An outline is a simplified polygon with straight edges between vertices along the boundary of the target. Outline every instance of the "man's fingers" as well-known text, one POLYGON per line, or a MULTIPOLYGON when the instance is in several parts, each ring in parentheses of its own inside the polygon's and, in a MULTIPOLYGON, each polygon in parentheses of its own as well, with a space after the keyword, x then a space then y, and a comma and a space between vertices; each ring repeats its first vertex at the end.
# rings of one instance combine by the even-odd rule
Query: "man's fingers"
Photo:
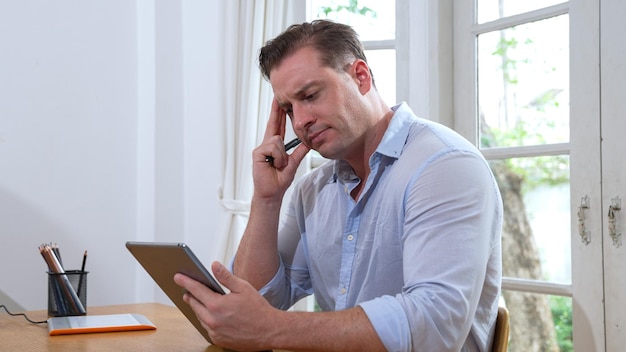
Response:
POLYGON ((219 262, 215 261, 212 265, 213 274, 218 281, 232 292, 236 293, 241 291, 243 288, 243 283, 246 282, 242 280, 233 275, 224 265, 219 262))
POLYGON ((294 162, 295 160, 296 167, 300 164, 306 155, 310 150, 310 148, 302 143, 296 147, 292 153, 290 157, 291 157, 294 162))
POLYGON ((207 290, 205 285, 181 273, 177 273, 174 277, 174 281, 191 295, 195 297, 200 301, 210 300, 212 295, 221 295, 211 290, 207 290))
POLYGON ((276 99, 273 99, 270 114, 264 136, 264 140, 267 140, 271 137, 277 135, 284 137, 286 127, 286 114, 284 110, 280 107, 276 99))

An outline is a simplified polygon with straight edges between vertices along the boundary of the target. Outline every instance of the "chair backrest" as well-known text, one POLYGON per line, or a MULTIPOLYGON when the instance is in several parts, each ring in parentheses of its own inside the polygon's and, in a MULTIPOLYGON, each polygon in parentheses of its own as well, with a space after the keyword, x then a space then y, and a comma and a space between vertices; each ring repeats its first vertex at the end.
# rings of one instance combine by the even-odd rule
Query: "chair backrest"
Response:
POLYGON ((498 310, 494 336, 492 347, 492 352, 506 352, 508 348, 509 328, 510 330, 509 321, 509 312, 506 307, 500 306, 498 310))

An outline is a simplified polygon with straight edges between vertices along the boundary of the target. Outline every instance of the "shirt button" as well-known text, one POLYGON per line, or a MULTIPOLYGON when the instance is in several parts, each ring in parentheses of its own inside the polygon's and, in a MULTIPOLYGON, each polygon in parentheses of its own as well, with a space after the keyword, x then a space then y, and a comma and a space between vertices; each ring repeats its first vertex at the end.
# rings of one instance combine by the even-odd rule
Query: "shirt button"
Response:
POLYGON ((347 236, 347 240, 350 241, 352 241, 354 238, 355 237, 351 234, 347 236))
POLYGON ((341 294, 345 294, 346 293, 346 289, 345 288, 341 288, 340 292, 341 294))

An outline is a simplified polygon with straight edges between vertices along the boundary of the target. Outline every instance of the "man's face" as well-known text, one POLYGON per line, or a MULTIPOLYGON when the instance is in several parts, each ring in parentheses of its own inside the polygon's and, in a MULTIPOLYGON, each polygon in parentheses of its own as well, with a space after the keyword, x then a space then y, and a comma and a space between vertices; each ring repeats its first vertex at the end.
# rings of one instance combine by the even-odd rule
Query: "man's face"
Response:
POLYGON ((305 46, 283 60, 271 73, 271 82, 276 100, 290 118, 296 135, 309 147, 318 151, 326 158, 335 159, 347 159, 362 150, 363 136, 369 126, 366 120, 364 95, 359 89, 359 83, 354 72, 353 64, 348 64, 346 72, 322 65, 316 50, 305 46))

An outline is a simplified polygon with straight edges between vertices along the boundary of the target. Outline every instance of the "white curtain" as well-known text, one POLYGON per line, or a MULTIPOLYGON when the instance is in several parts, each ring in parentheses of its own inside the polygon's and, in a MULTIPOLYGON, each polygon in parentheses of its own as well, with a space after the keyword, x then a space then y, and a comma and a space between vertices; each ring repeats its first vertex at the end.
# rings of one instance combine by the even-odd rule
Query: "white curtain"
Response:
POLYGON ((221 228, 226 232, 220 236, 223 256, 222 261, 228 263, 234 254, 247 223, 253 189, 251 152, 261 142, 270 110, 273 95, 270 84, 263 79, 260 73, 257 60, 260 47, 268 40, 274 37, 294 22, 299 1, 287 0, 241 0, 226 2, 226 50, 225 54, 227 80, 224 84, 228 116, 223 117, 226 121, 226 157, 223 184, 219 191, 220 202, 226 212, 221 228))

